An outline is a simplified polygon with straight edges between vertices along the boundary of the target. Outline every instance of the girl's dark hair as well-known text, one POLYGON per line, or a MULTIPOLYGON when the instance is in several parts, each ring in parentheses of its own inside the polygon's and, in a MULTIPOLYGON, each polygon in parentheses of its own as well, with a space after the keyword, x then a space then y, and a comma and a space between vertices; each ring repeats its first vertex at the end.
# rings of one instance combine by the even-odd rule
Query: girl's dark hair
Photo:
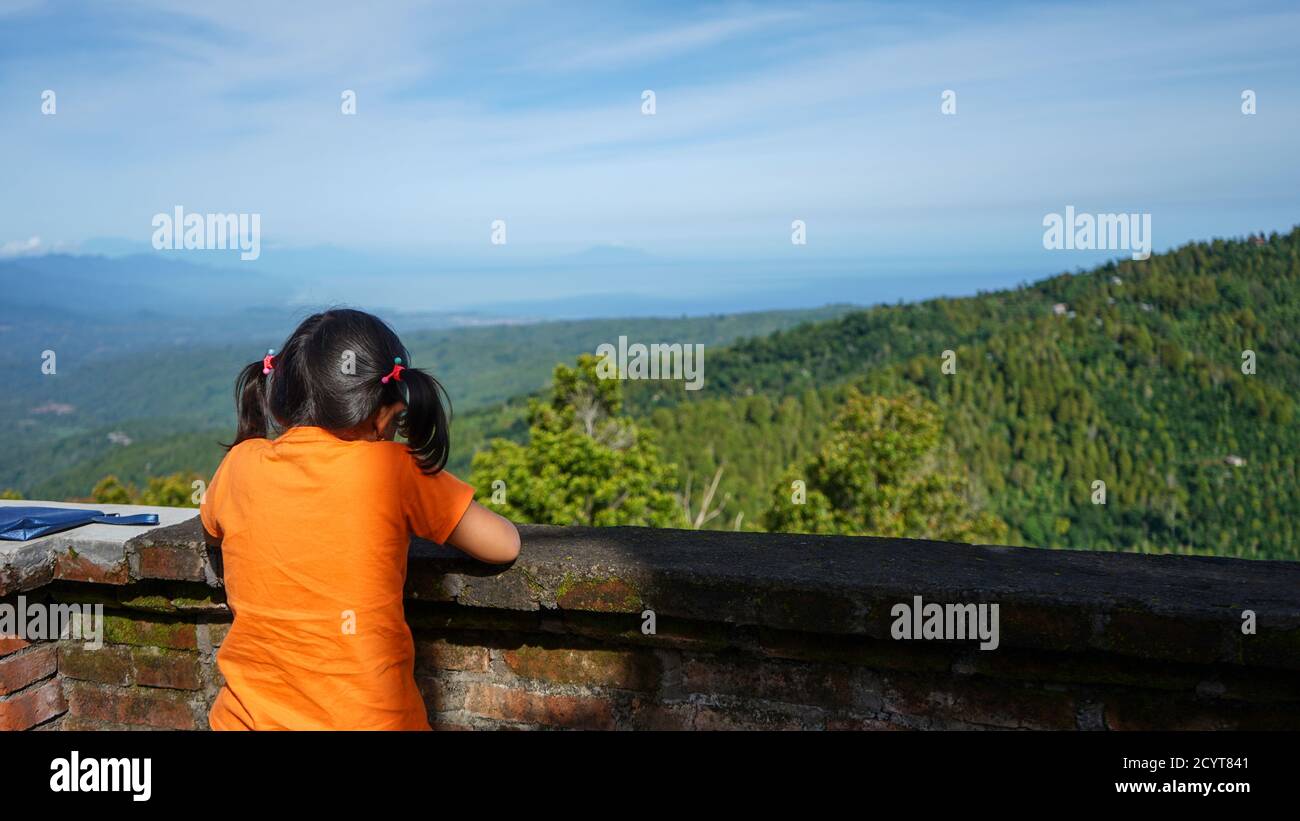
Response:
POLYGON ((231 448, 248 439, 268 437, 273 428, 284 429, 296 426, 315 426, 334 431, 352 429, 373 417, 380 407, 404 400, 407 409, 399 416, 398 428, 422 471, 433 475, 444 468, 450 450, 449 413, 445 390, 433 376, 410 365, 410 354, 390 327, 376 316, 353 309, 332 309, 306 318, 275 353, 271 374, 264 374, 262 359, 243 367, 234 386, 239 428, 231 448), (399 378, 383 382, 399 357, 404 367, 399 378))

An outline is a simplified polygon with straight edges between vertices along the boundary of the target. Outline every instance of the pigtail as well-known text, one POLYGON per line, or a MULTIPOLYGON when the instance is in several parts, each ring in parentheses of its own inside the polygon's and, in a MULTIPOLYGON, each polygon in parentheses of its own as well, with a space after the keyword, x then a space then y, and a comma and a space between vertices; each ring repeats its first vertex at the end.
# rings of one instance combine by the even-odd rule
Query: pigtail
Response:
POLYGON ((237 433, 233 443, 223 446, 229 449, 248 439, 266 438, 268 434, 267 407, 267 376, 264 370, 264 361, 256 361, 246 366, 240 371, 235 384, 235 399, 238 415, 237 433))
POLYGON ((450 399, 443 403, 447 395, 442 385, 431 375, 417 368, 404 368, 401 373, 400 383, 405 387, 406 408, 399 425, 399 431, 407 441, 408 451, 416 460, 423 472, 430 475, 438 473, 445 467, 450 452, 450 399))

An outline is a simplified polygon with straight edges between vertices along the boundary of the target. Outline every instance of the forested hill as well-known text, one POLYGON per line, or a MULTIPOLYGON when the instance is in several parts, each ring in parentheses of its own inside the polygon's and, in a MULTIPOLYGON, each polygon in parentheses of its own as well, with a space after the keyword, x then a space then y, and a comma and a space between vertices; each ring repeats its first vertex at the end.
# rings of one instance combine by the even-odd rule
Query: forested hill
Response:
MULTIPOLYGON (((1296 560, 1300 494, 1300 420, 1295 419, 1300 377, 1300 228, 1284 235, 1195 243, 1145 261, 1124 261, 999 292, 861 310, 829 309, 807 316, 778 315, 680 320, 616 320, 525 328, 446 332, 446 338, 411 338, 423 361, 432 362, 457 401, 451 470, 469 477, 471 458, 494 436, 525 441, 527 397, 488 404, 543 384, 550 367, 626 334, 632 342, 705 343, 704 390, 688 391, 674 381, 624 381, 625 406, 658 444, 698 509, 700 492, 722 468, 714 527, 762 528, 775 500, 790 501, 790 484, 827 439, 851 391, 933 405, 941 420, 941 438, 967 479, 969 509, 988 512, 1007 524, 1011 543, 1052 547, 1183 552, 1296 560)), ((112 405, 112 396, 164 396, 146 385, 126 392, 116 374, 170 379, 173 369, 141 368, 128 361, 94 371, 111 387, 102 402, 86 401, 86 382, 71 378, 87 417, 27 418, 33 395, 15 393, 10 477, 0 474, 0 484, 50 497, 83 495, 106 473, 134 482, 172 471, 210 475, 230 434, 229 380, 247 353, 209 364, 210 351, 181 369, 190 375, 189 407, 138 418, 112 405), (130 446, 104 445, 105 430, 129 435, 130 446), (200 365, 213 372, 200 392, 194 378, 200 365)))
POLYGON ((1300 371, 1300 228, 1283 236, 1192 244, 1144 261, 1125 261, 1003 292, 873 309, 735 344, 706 356, 706 389, 692 394, 671 383, 629 383, 629 405, 648 418, 667 454, 698 485, 725 464, 720 494, 729 496, 724 522, 741 512, 752 522, 769 502, 787 467, 801 462, 816 446, 848 385, 883 395, 919 394, 936 402, 944 414, 944 430, 993 510, 1011 525, 1013 542, 1094 549, 1142 549, 1295 559, 1300 499, 1300 428, 1294 416, 1300 371), (1096 481, 1105 482, 1106 504, 1093 503, 1096 481), (956 372, 943 373, 946 350, 956 372))
MULTIPOLYGON (((83 498, 109 473, 130 484, 143 485, 150 477, 184 471, 211 476, 234 432, 233 383, 241 366, 276 344, 307 314, 267 309, 214 320, 182 317, 112 316, 98 326, 96 317, 69 314, 54 321, 45 313, 21 314, 0 325, 0 428, 0 494, 9 489, 37 498, 83 498), (58 350, 58 371, 52 378, 43 373, 34 355, 47 348, 58 350), (204 328, 219 325, 219 332, 210 335, 204 328)), ((488 406, 544 387, 554 366, 621 335, 688 338, 713 348, 744 338, 845 314, 852 306, 842 306, 697 317, 598 319, 401 330, 416 364, 432 369, 449 389, 457 412, 488 406)))

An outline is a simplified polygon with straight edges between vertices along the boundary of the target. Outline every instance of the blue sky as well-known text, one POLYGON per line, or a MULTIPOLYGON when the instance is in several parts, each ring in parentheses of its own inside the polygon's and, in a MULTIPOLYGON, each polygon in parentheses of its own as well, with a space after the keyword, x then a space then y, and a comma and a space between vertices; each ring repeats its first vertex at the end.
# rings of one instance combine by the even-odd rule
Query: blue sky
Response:
POLYGON ((69 249, 148 248, 153 214, 172 210, 261 213, 264 253, 256 264, 293 280, 298 298, 344 299, 361 288, 401 288, 422 308, 607 295, 671 297, 682 304, 746 307, 971 292, 1085 266, 1118 253, 1043 251, 1043 215, 1074 205, 1079 211, 1151 213, 1156 250, 1198 239, 1288 228, 1299 221, 1300 11, 1293 3, 954 3, 275 3, 33 2, 0 0, 0 143, 6 190, 0 201, 0 257, 69 249), (791 220, 807 221, 808 245, 790 244, 791 220), (506 219, 508 245, 490 245, 489 225, 506 219), (340 114, 343 90, 357 92, 357 116, 340 114), (44 89, 57 93, 57 115, 41 115, 44 89), (956 91, 957 115, 942 115, 940 94, 956 91), (1257 93, 1257 114, 1240 113, 1244 89, 1257 93), (656 92, 656 114, 640 113, 645 89, 656 92))

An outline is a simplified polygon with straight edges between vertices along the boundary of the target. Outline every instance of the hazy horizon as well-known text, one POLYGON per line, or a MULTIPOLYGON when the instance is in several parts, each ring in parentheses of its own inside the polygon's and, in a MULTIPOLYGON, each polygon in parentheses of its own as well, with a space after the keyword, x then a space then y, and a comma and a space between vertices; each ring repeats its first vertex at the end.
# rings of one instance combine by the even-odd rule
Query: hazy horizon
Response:
MULTIPOLYGON (((1117 251, 1082 251, 1068 257, 1045 252, 1039 267, 1001 269, 983 260, 954 260, 948 269, 931 269, 923 262, 901 258, 880 263, 897 266, 871 277, 860 276, 863 264, 855 260, 820 260, 791 271, 786 263, 758 260, 660 259, 629 248, 594 247, 581 253, 521 261, 505 268, 482 261, 422 259, 418 256, 371 255, 328 247, 270 250, 254 263, 239 263, 237 251, 159 251, 123 240, 97 239, 82 245, 0 256, 0 266, 29 264, 43 257, 112 260, 127 264, 139 259, 180 264, 195 272, 258 281, 263 295, 239 303, 248 308, 296 309, 360 303, 382 310, 412 314, 460 314, 485 317, 492 321, 702 315, 813 308, 843 303, 863 307, 999 291, 1062 274, 1089 270, 1128 255, 1117 251), (476 298, 448 301, 434 287, 420 288, 421 273, 473 277, 545 276, 572 285, 589 285, 551 296, 476 298), (638 277, 653 283, 672 272, 689 274, 708 283, 688 294, 638 293, 638 277), (1050 265, 1074 260, 1070 268, 1050 265)), ((1255 230, 1233 235, 1221 233, 1186 240, 1197 243, 1256 234, 1255 230)), ((1264 233, 1288 233, 1294 225, 1258 229, 1264 233)))

